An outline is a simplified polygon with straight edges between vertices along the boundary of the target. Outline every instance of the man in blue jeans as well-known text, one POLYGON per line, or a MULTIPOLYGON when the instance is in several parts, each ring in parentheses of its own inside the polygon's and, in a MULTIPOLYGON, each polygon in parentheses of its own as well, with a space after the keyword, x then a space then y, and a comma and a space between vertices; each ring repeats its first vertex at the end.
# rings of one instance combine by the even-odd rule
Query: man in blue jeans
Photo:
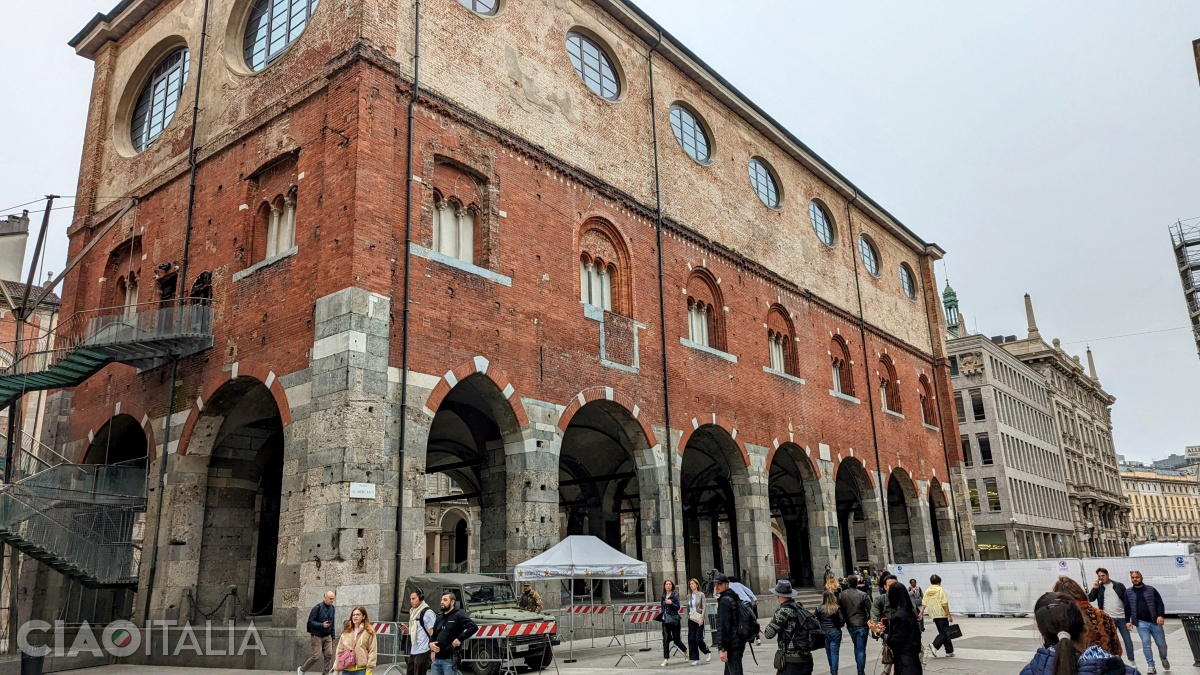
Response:
POLYGON ((841 592, 838 598, 838 603, 844 617, 849 635, 853 643, 855 659, 857 668, 857 675, 865 675, 866 655, 866 645, 869 632, 868 621, 870 614, 870 597, 858 588, 859 580, 857 576, 850 576, 847 580, 847 588, 841 592))
POLYGON ((1171 670, 1167 655, 1167 648, 1163 626, 1165 622, 1165 607, 1161 596, 1154 587, 1143 584, 1143 574, 1135 570, 1130 573, 1132 586, 1126 589, 1126 600, 1125 604, 1127 629, 1132 630, 1136 626, 1142 645, 1148 668, 1147 675, 1156 675, 1151 637, 1157 646, 1164 670, 1171 670))

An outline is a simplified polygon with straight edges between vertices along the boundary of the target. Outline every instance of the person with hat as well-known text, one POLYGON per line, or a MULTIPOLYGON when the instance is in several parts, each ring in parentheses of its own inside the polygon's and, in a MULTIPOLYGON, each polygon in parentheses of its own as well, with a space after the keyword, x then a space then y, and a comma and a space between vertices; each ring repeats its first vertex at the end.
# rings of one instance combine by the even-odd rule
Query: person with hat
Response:
POLYGON ((543 610, 543 603, 539 593, 534 590, 530 581, 525 581, 523 585, 523 592, 518 602, 519 609, 540 614, 543 610))
POLYGON ((724 675, 743 675, 742 663, 747 643, 738 633, 738 618, 742 603, 737 593, 730 588, 730 578, 721 572, 713 576, 714 591, 718 594, 717 599, 718 605, 716 631, 714 635, 714 641, 719 651, 719 658, 725 664, 724 675))
POLYGON ((795 598, 798 594, 788 580, 782 578, 770 592, 778 598, 779 606, 764 631, 766 639, 778 638, 778 650, 784 653, 782 659, 776 656, 777 675, 810 675, 813 671, 813 660, 811 651, 799 649, 796 643, 807 619, 812 619, 812 615, 806 612, 795 598))

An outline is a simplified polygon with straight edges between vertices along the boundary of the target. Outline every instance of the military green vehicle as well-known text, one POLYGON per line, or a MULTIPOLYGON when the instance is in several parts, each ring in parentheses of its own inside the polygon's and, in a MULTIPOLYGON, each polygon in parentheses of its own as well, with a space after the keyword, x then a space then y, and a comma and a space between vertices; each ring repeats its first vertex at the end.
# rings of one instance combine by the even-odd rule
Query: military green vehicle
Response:
MULTIPOLYGON (((420 588, 430 608, 440 613, 439 601, 443 593, 453 593, 457 603, 478 626, 536 622, 555 622, 555 617, 519 609, 511 582, 499 578, 469 574, 447 574, 411 575, 406 582, 399 622, 408 622, 410 609, 408 598, 412 592, 420 588)), ((465 646, 463 672, 469 675, 494 675, 500 671, 499 653, 501 642, 497 640, 468 640, 465 646)), ((522 659, 529 668, 539 670, 550 665, 553 659, 551 646, 560 644, 559 636, 554 633, 548 646, 545 635, 516 636, 510 639, 514 659, 522 659)))

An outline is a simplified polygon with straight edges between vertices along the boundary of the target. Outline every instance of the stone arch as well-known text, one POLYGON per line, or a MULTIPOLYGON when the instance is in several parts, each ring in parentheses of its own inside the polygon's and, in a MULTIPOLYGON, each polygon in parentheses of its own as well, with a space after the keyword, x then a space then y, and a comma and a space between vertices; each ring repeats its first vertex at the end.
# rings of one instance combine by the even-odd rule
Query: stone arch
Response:
POLYGON ((900 563, 912 563, 924 558, 922 518, 918 507, 919 495, 909 475, 901 467, 891 471, 887 481, 887 498, 888 522, 892 552, 891 562, 900 563))
MULTIPOLYGON (((767 467, 768 483, 768 499, 772 526, 782 534, 781 542, 788 562, 787 576, 795 585, 814 586, 823 579, 821 575, 826 560, 823 552, 829 549, 824 515, 826 506, 819 473, 806 451, 794 443, 789 442, 778 446, 768 457, 767 467)), ((773 545, 774 566, 778 573, 781 569, 778 558, 778 552, 773 545)))
POLYGON ((928 491, 928 504, 929 514, 928 518, 931 526, 932 546, 935 562, 955 561, 959 558, 955 542, 954 521, 947 496, 943 487, 936 476, 930 479, 928 491))
POLYGON ((97 432, 89 432, 89 443, 80 454, 79 463, 96 465, 137 466, 143 469, 147 468, 151 449, 151 435, 147 433, 146 427, 137 419, 126 413, 117 413, 103 424, 97 432))
POLYGON ((472 375, 478 374, 486 378, 498 389, 515 417, 504 433, 517 433, 522 428, 528 425, 528 416, 520 399, 504 371, 492 367, 488 359, 482 356, 476 356, 444 374, 438 383, 431 392, 425 404, 426 413, 433 416, 448 394, 458 383, 472 375))
POLYGON ((680 441, 683 454, 680 469, 680 481, 685 541, 685 559, 687 576, 700 578, 707 570, 720 569, 743 576, 769 574, 769 567, 757 564, 748 564, 748 560, 765 563, 769 558, 769 518, 758 524, 746 521, 747 514, 755 507, 765 509, 765 486, 759 481, 750 481, 749 457, 744 446, 737 442, 734 434, 715 423, 715 414, 714 423, 702 425, 693 420, 693 430, 680 441), (756 545, 742 547, 738 529, 753 529, 760 523, 764 536, 762 556, 760 560, 756 545))
POLYGON ((695 417, 691 419, 691 429, 685 429, 678 443, 678 454, 683 455, 688 444, 693 435, 702 427, 717 427, 727 434, 729 438, 737 448, 743 462, 745 466, 749 467, 751 462, 749 454, 743 442, 738 438, 739 432, 735 426, 726 431, 725 426, 719 419, 716 413, 711 413, 711 422, 702 421, 703 418, 695 417))
POLYGON ((269 391, 278 409, 282 423, 285 428, 291 425, 292 418, 286 392, 273 371, 264 365, 248 361, 241 361, 233 364, 220 376, 208 382, 203 391, 193 403, 179 441, 177 454, 184 455, 188 453, 197 425, 205 414, 207 407, 219 390, 231 382, 244 378, 258 381, 269 391))
POLYGON ((871 476, 862 462, 852 456, 840 459, 835 474, 835 500, 844 571, 847 575, 866 566, 881 566, 887 562, 887 548, 883 528, 882 507, 871 476))
POLYGON ((160 450, 156 443, 154 423, 148 414, 140 407, 133 403, 118 401, 113 406, 109 419, 98 428, 90 429, 88 435, 88 443, 80 452, 77 458, 77 463, 86 463, 85 458, 91 446, 103 430, 104 426, 110 423, 114 417, 125 415, 135 420, 145 436, 148 450, 147 455, 149 463, 155 461, 160 450))
MULTIPOLYGON (((642 411, 632 398, 612 387, 602 386, 585 388, 572 398, 559 417, 558 425, 559 430, 565 432, 572 418, 582 407, 593 401, 609 400, 621 407, 635 420, 640 427, 649 448, 655 447, 658 442, 651 426, 641 415, 642 411)), ((653 457, 648 454, 642 458, 646 463, 653 463, 653 457)))

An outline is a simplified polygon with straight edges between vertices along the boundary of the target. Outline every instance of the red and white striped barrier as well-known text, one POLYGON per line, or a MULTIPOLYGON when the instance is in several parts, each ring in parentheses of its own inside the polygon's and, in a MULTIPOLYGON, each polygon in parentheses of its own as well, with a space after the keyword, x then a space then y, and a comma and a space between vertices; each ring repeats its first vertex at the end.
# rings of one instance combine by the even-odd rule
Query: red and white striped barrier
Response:
POLYGON ((628 605, 621 605, 616 608, 618 614, 624 615, 636 612, 643 612, 655 610, 660 610, 660 605, 656 604, 630 604, 628 605))
POLYGON ((529 623, 512 624, 506 634, 511 637, 518 636, 540 635, 556 634, 556 622, 527 622, 529 623))
POLYGON ((627 623, 632 624, 648 623, 653 620, 661 614, 661 610, 656 608, 648 611, 638 611, 625 613, 624 616, 627 623))
POLYGON ((477 638, 496 638, 505 637, 508 625, 504 624, 491 624, 489 625, 482 625, 472 637, 472 639, 477 638))
POLYGON ((603 614, 607 612, 609 606, 603 605, 572 605, 566 609, 566 614, 603 614))
MULTIPOLYGON (((373 628, 375 633, 389 635, 394 633, 396 624, 392 623, 374 623, 373 628)), ((404 633, 407 634, 407 626, 405 625, 404 633)))

